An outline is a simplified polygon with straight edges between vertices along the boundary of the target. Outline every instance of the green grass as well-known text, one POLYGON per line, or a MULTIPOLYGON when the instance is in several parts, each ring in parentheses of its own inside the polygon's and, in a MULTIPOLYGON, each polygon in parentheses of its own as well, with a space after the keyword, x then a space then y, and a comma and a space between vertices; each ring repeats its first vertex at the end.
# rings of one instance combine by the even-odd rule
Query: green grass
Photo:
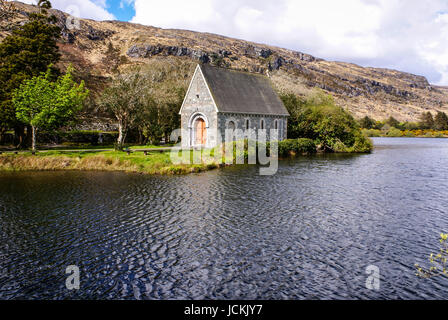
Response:
MULTIPOLYGON (((46 152, 38 152, 35 156, 29 152, 21 153, 17 155, 9 153, 0 155, 0 170, 15 171, 32 171, 78 170, 89 171, 116 171, 131 172, 153 174, 183 174, 199 172, 214 169, 219 166, 211 160, 205 161, 199 164, 173 164, 170 158, 170 152, 157 152, 146 155, 142 152, 134 152, 129 155, 124 152, 115 151, 91 152, 65 152, 55 150, 46 152)), ((184 151, 190 153, 192 156, 192 151, 184 151)))

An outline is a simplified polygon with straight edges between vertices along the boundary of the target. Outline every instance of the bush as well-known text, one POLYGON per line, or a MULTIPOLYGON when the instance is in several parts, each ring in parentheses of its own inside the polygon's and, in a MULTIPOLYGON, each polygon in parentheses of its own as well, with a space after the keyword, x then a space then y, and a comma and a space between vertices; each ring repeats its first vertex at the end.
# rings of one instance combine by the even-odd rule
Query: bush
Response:
POLYGON ((402 133, 401 130, 398 129, 394 127, 391 127, 387 132, 387 137, 402 137, 402 133))
POLYGON ((381 130, 375 129, 363 129, 362 132, 365 136, 370 137, 381 137, 381 130))
POLYGON ((415 133, 411 131, 405 131, 404 134, 405 137, 416 137, 415 133))
POLYGON ((371 152, 373 148, 373 144, 371 140, 367 137, 361 133, 355 136, 355 141, 353 145, 352 146, 348 146, 341 141, 338 141, 334 144, 333 149, 335 152, 342 153, 369 153, 371 152))
POLYGON ((316 153, 316 145, 314 141, 310 139, 304 138, 299 138, 297 141, 297 152, 302 153, 311 154, 316 153))
POLYGON ((293 154, 311 154, 316 153, 316 145, 313 140, 305 138, 301 138, 299 139, 291 139, 283 141, 280 141, 278 145, 279 157, 287 157, 293 154))
MULTIPOLYGON (((366 137, 362 133, 359 125, 352 115, 340 107, 336 105, 332 97, 321 92, 316 92, 313 96, 306 98, 301 98, 292 94, 282 96, 283 101, 291 116, 288 122, 288 131, 289 137, 294 139, 301 138, 307 138, 312 140, 324 150, 331 150, 339 152, 351 152, 347 150, 367 150, 364 152, 370 152, 366 148, 372 145, 371 141, 366 137)), ((354 151, 358 153, 363 151, 354 151)))

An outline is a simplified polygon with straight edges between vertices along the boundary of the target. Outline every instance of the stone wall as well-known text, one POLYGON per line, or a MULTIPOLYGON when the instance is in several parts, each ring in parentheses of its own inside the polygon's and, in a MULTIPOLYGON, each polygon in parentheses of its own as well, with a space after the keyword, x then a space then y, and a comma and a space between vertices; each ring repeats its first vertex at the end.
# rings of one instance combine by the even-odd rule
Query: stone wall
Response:
POLYGON ((245 133, 247 129, 246 125, 246 121, 249 120, 249 129, 253 129, 257 132, 262 129, 261 126, 262 121, 264 121, 264 130, 266 128, 267 140, 270 140, 270 130, 275 128, 275 121, 278 121, 279 137, 280 141, 287 139, 287 117, 283 116, 252 115, 246 114, 219 113, 218 116, 218 132, 220 132, 222 141, 224 141, 225 137, 225 130, 229 128, 230 122, 234 122, 236 130, 241 130, 245 133))
POLYGON ((193 126, 192 120, 197 116, 205 118, 207 126, 207 142, 206 147, 213 147, 216 145, 217 129, 217 114, 213 99, 208 90, 207 86, 199 69, 197 70, 191 84, 190 89, 184 103, 181 114, 181 128, 183 129, 182 136, 182 147, 186 148, 191 147, 193 126))

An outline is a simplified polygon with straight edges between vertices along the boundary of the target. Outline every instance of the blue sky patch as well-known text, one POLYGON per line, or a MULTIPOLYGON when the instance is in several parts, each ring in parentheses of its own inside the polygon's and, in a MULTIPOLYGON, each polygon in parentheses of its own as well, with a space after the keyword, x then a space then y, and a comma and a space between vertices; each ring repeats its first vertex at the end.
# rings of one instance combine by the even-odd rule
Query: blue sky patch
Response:
POLYGON ((131 1, 121 0, 107 0, 107 8, 105 8, 117 18, 117 20, 124 21, 128 21, 132 19, 135 15, 135 10, 133 4, 129 2, 131 1))

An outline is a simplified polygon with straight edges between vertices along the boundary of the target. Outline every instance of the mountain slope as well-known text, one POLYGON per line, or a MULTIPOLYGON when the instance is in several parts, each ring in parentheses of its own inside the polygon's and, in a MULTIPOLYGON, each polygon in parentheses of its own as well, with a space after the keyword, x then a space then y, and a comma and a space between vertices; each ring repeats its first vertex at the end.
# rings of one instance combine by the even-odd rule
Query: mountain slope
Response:
MULTIPOLYGON (((430 85, 425 77, 387 69, 361 67, 354 64, 328 61, 303 53, 276 47, 254 43, 213 34, 179 30, 172 30, 115 21, 102 22, 80 19, 79 29, 69 30, 66 25, 68 15, 58 10, 51 10, 57 17, 63 32, 63 41, 59 44, 63 57, 62 65, 73 63, 88 81, 88 85, 96 91, 100 90, 107 78, 112 76, 114 72, 132 65, 147 63, 151 59, 164 59, 169 56, 238 69, 268 74, 279 92, 292 92, 303 95, 307 94, 315 88, 319 88, 333 95, 338 103, 358 117, 369 115, 378 120, 393 116, 400 120, 416 121, 423 111, 448 111, 448 88, 430 85)), ((27 14, 35 9, 35 7, 16 2, 19 12, 15 22, 19 23, 26 19, 27 14)), ((8 30, 0 31, 0 40, 8 34, 8 30)))

